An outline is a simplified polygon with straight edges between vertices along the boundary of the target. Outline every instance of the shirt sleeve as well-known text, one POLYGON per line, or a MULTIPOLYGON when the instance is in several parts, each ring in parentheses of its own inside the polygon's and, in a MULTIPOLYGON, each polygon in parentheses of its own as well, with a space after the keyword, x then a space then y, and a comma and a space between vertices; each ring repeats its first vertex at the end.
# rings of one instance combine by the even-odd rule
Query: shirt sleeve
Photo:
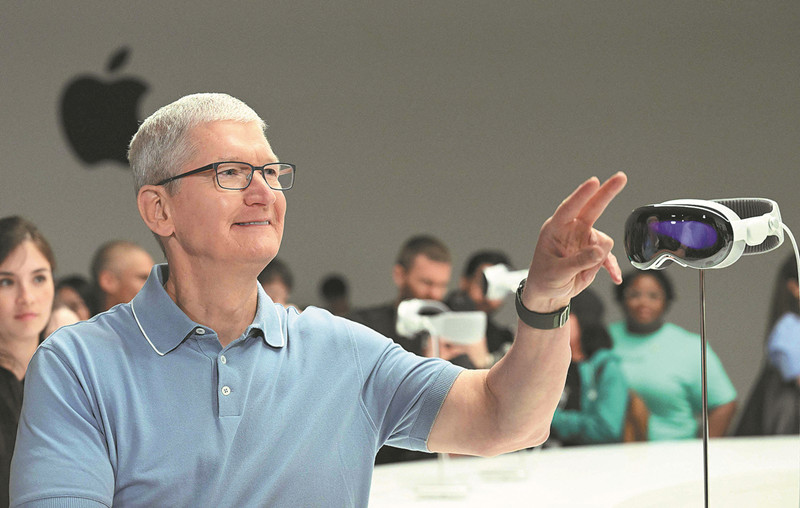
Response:
POLYGON ((790 314, 786 314, 776 323, 772 330, 768 339, 768 352, 771 363, 779 370, 784 381, 788 381, 800 377, 800 330, 798 330, 796 322, 790 314))
POLYGON ((385 444, 418 451, 428 451, 427 442, 432 427, 444 401, 456 378, 464 369, 437 358, 423 358, 406 351, 397 344, 387 340, 367 327, 353 323, 352 328, 358 354, 362 376, 362 401, 366 411, 376 428, 378 436, 378 446, 385 444))
POLYGON ((81 381, 81 375, 59 355, 43 345, 33 357, 26 375, 24 398, 18 431, 15 453, 11 466, 10 495, 11 506, 51 506, 88 507, 111 506, 114 492, 114 476, 102 427, 99 423, 97 411, 81 381))

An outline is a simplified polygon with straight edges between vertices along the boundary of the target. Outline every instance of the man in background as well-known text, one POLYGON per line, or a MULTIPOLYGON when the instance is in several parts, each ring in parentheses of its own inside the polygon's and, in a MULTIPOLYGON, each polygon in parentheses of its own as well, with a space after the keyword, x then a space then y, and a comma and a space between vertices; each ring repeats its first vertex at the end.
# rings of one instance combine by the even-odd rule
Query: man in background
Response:
POLYGON ((122 240, 114 240, 104 244, 96 251, 91 264, 91 273, 96 289, 96 303, 92 313, 96 314, 107 310, 118 304, 130 302, 143 286, 149 275, 154 262, 150 254, 141 247, 133 242, 122 240))
POLYGON ((447 247, 439 239, 429 235, 418 235, 410 238, 404 243, 399 252, 392 271, 392 278, 398 289, 397 295, 393 301, 382 304, 355 310, 350 314, 350 318, 367 326, 392 339, 408 351, 419 355, 423 354, 425 335, 420 333, 412 337, 401 336, 396 330, 397 318, 397 308, 400 302, 410 299, 421 299, 442 301, 446 293, 452 272, 451 256, 447 247))

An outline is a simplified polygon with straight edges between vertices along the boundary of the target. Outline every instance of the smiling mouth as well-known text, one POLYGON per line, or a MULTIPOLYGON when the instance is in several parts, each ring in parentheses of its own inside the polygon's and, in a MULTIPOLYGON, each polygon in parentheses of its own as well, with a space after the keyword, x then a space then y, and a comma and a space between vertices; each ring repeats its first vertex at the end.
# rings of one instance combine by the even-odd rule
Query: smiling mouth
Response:
POLYGON ((272 223, 268 220, 264 220, 266 221, 259 221, 243 222, 235 223, 235 225, 246 226, 270 225, 272 223))

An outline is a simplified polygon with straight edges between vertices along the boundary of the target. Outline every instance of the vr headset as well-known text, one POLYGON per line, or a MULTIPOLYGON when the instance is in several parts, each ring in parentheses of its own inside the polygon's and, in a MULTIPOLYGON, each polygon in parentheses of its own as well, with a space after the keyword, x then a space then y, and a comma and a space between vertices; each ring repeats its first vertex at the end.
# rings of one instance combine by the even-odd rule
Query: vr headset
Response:
POLYGON ((411 336, 422 331, 425 331, 434 336, 443 337, 454 344, 467 345, 477 342, 486 335, 487 315, 480 311, 472 311, 454 312, 441 302, 433 300, 412 299, 400 302, 397 309, 397 315, 396 330, 400 335, 411 336))
POLYGON ((717 269, 731 265, 743 255, 757 254, 774 250, 782 244, 784 238, 782 221, 777 203, 769 199, 753 198, 737 198, 733 199, 705 200, 683 199, 640 207, 634 210, 625 222, 624 244, 627 256, 633 266, 639 270, 662 269, 674 262, 682 266, 698 269, 717 269))
POLYGON ((504 264, 494 264, 483 269, 482 286, 483 292, 486 298, 492 300, 503 299, 507 294, 515 292, 519 286, 522 279, 526 277, 528 272, 527 270, 510 270, 508 266, 504 264))

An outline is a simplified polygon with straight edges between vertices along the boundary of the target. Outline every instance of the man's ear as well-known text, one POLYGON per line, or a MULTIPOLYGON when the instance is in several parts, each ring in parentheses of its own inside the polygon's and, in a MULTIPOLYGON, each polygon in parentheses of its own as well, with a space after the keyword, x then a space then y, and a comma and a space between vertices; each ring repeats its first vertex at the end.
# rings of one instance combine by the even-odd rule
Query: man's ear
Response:
POLYGON ((118 279, 115 274, 110 271, 106 269, 101 271, 98 275, 97 283, 101 290, 105 293, 111 295, 115 294, 117 290, 118 286, 118 279))
POLYGON ((140 215, 147 226, 152 232, 161 237, 168 237, 174 232, 170 207, 170 197, 163 186, 146 185, 141 187, 137 195, 137 204, 140 215))
POLYGON ((396 263, 393 268, 392 276, 395 284, 398 288, 403 287, 405 284, 406 275, 406 271, 404 267, 396 263))

